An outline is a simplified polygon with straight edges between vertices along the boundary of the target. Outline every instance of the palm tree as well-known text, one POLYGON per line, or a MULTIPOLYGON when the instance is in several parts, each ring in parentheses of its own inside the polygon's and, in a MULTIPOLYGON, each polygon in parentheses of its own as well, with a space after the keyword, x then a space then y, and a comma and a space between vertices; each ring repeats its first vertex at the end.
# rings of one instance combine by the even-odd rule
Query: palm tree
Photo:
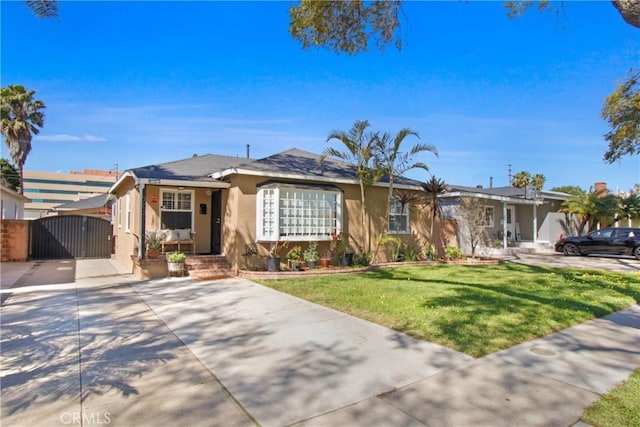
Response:
POLYGON ((9 149, 9 153, 13 161, 14 166, 18 167, 20 182, 19 194, 23 192, 23 167, 27 157, 31 150, 32 135, 39 134, 39 128, 43 126, 45 116, 43 112, 45 105, 43 101, 34 99, 35 90, 27 91, 22 85, 10 85, 0 90, 1 103, 0 108, 0 130, 9 149))
POLYGON ((627 219, 628 226, 631 227, 634 219, 640 218, 640 193, 632 193, 625 197, 621 197, 619 200, 619 213, 622 217, 627 219))
POLYGON ((511 184, 513 187, 520 188, 524 188, 528 185, 529 185, 532 179, 532 177, 530 173, 526 171, 521 171, 513 175, 511 184))
POLYGON ((340 141, 345 149, 345 150, 330 147, 325 150, 323 154, 323 159, 327 157, 334 157, 356 165, 356 174, 359 182, 361 199, 361 227, 363 235, 361 249, 370 250, 370 243, 368 230, 366 226, 366 195, 365 193, 366 187, 372 186, 380 177, 376 164, 376 148, 377 134, 365 131, 370 127, 368 120, 356 121, 349 131, 333 131, 327 138, 327 142, 334 140, 340 141))
POLYGON ((32 10, 35 15, 39 18, 58 18, 58 0, 25 0, 27 7, 32 10))
POLYGON ((408 128, 404 128, 399 131, 393 139, 387 132, 377 138, 377 150, 379 157, 380 170, 387 176, 389 186, 388 191, 387 206, 385 218, 385 225, 388 220, 390 205, 393 193, 394 177, 404 175, 408 170, 420 168, 428 172, 429 168, 425 163, 412 161, 416 156, 423 152, 430 152, 438 156, 435 146, 428 144, 415 144, 409 151, 405 152, 400 151, 403 141, 409 136, 419 137, 418 133, 408 128))
POLYGON ((442 208, 438 197, 447 191, 447 186, 444 180, 439 179, 432 175, 430 180, 422 183, 421 186, 424 193, 424 201, 426 205, 430 207, 431 211, 430 226, 430 233, 429 237, 433 243, 433 232, 435 219, 442 216, 442 208))
POLYGON ((577 232, 580 236, 585 231, 593 231, 599 222, 609 222, 613 220, 617 205, 616 197, 612 195, 602 196, 602 194, 590 190, 589 192, 583 191, 574 195, 563 202, 561 210, 563 212, 575 215, 578 221, 577 232))

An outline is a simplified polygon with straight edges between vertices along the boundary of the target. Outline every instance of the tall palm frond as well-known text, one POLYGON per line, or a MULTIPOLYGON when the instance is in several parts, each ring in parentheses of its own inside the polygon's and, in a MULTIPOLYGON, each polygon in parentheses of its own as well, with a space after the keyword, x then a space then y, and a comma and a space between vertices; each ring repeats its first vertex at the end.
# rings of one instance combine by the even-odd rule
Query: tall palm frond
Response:
POLYGON ((369 250, 370 243, 366 223, 366 188, 374 184, 379 180, 380 176, 377 160, 376 149, 377 133, 367 132, 367 130, 370 126, 369 121, 356 121, 352 127, 347 131, 335 131, 329 134, 327 138, 327 143, 335 140, 341 142, 343 150, 333 147, 329 147, 323 151, 322 162, 327 157, 334 157, 352 164, 356 165, 356 177, 359 182, 361 197, 361 220, 362 234, 361 249, 369 250))
POLYGON ((32 10, 35 15, 39 18, 58 18, 58 0, 25 0, 27 7, 32 10))
POLYGON ((431 176, 431 180, 421 183, 421 186, 424 193, 424 203, 431 208, 430 234, 430 238, 433 242, 433 231, 436 218, 442 217, 442 207, 438 197, 447 191, 447 185, 445 181, 434 176, 431 176))
MULTIPOLYGON (((23 167, 30 152, 32 136, 39 134, 39 128, 43 126, 45 116, 43 112, 45 105, 43 101, 34 99, 35 90, 27 91, 22 85, 10 85, 0 90, 0 130, 9 149, 9 153, 19 172, 20 182, 23 183, 23 167)), ((19 191, 22 193, 22 184, 19 191)))

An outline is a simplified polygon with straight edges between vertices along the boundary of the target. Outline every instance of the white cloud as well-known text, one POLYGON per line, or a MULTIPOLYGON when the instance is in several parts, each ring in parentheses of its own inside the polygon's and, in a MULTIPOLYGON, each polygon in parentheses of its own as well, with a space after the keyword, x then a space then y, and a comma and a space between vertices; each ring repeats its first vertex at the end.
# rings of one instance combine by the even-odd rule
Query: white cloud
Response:
POLYGON ((99 137, 92 135, 87 134, 80 136, 64 134, 56 134, 54 135, 40 135, 34 138, 40 141, 57 142, 104 142, 108 140, 105 138, 99 137))

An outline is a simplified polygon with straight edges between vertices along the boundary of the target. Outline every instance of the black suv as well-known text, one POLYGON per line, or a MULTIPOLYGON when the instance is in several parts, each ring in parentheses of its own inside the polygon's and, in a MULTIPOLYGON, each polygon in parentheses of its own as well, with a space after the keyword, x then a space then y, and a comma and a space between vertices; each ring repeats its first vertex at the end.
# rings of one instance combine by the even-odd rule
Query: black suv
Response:
POLYGON ((621 227, 619 228, 605 228, 591 232, 584 236, 568 237, 559 240, 555 245, 555 251, 568 255, 608 254, 615 255, 628 255, 640 260, 640 228, 635 228, 621 227))

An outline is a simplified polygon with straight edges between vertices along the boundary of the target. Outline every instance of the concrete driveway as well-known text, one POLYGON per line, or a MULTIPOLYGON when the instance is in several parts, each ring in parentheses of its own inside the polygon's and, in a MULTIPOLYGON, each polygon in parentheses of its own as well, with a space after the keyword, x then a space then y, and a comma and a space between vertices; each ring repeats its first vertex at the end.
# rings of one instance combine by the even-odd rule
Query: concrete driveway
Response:
POLYGON ((630 257, 614 256, 596 256, 592 255, 586 256, 566 256, 558 253, 556 254, 521 254, 517 256, 507 258, 508 261, 521 263, 531 265, 543 265, 555 267, 584 268, 593 269, 616 272, 635 273, 640 272, 640 261, 630 257))
POLYGON ((478 359, 394 331, 244 280, 234 279, 201 282, 178 278, 140 282, 120 271, 106 260, 80 261, 49 261, 32 265, 11 289, 14 293, 2 304, 0 333, 2 350, 0 355, 2 424, 35 426, 72 425, 155 426, 159 425, 224 426, 391 426, 570 426, 578 420, 584 408, 621 382, 640 365, 640 306, 635 307, 478 359))

